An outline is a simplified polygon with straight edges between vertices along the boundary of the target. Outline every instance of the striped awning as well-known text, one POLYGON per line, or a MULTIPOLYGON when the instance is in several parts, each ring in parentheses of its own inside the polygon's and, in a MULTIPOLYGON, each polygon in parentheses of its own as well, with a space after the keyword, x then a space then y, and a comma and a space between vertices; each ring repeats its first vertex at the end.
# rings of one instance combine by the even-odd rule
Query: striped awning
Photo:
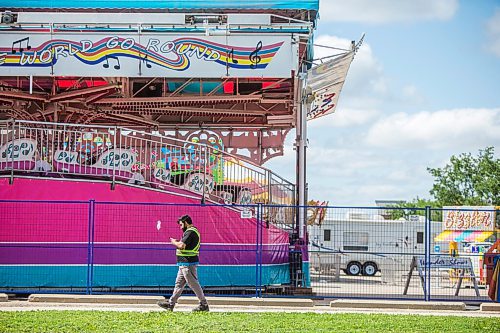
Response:
POLYGON ((445 230, 433 239, 437 242, 448 242, 452 241, 461 242, 482 242, 484 241, 493 234, 493 231, 485 231, 469 230, 465 231, 449 230, 445 230))

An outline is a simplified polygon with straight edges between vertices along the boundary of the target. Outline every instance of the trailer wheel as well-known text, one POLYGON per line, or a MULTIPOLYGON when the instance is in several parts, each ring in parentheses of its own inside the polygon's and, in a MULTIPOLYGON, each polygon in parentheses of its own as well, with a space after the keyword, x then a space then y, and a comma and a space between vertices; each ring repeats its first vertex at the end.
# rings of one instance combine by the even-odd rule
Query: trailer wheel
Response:
POLYGON ((365 276, 374 276, 378 270, 378 269, 377 265, 373 262, 366 262, 363 266, 362 270, 362 274, 365 276))
POLYGON ((362 269, 362 267, 360 263, 358 262, 350 262, 347 266, 346 270, 346 274, 349 275, 358 275, 361 273, 362 269))

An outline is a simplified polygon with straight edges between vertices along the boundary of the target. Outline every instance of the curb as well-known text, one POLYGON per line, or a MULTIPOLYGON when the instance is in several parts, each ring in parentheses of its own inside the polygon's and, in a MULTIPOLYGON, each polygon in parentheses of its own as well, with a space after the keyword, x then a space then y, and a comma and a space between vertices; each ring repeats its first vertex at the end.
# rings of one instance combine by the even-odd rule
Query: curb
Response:
POLYGON ((352 300, 340 299, 330 302, 330 307, 335 308, 352 308, 375 309, 405 309, 432 310, 436 310, 443 311, 441 310, 456 311, 466 311, 466 304, 462 302, 446 302, 412 301, 390 300, 352 300))
POLYGON ((135 296, 125 295, 75 295, 53 294, 31 294, 28 299, 29 302, 42 302, 65 303, 101 303, 124 304, 155 304, 159 301, 165 298, 161 296, 143 296, 139 295, 135 296))
POLYGON ((480 306, 480 311, 496 312, 500 312, 500 303, 482 303, 480 306))
MULTIPOLYGON (((281 307, 313 307, 314 303, 311 299, 296 299, 274 298, 244 298, 222 297, 207 297, 209 305, 243 306, 258 306, 281 307)), ((191 296, 182 297, 178 300, 178 304, 198 304, 199 300, 195 297, 191 296)))
MULTIPOLYGON (((82 295, 48 294, 31 294, 28 299, 29 302, 66 303, 94 303, 131 304, 155 304, 159 301, 166 299, 162 296, 151 296, 111 295, 82 295)), ((314 307, 313 301, 309 299, 296 299, 274 298, 244 298, 222 297, 207 297, 207 301, 211 305, 242 306, 258 306, 281 307, 314 307)), ((199 303, 198 298, 193 296, 185 296, 178 299, 178 304, 190 305, 199 303)))

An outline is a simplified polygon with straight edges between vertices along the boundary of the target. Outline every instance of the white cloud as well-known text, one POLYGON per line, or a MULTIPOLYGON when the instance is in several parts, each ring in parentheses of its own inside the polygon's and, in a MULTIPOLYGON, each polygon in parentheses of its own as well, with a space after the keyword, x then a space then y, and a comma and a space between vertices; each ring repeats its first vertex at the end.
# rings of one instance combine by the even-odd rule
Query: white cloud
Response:
POLYGON ((366 138, 366 143, 372 146, 381 147, 425 149, 438 149, 456 147, 475 149, 489 145, 498 146, 500 142, 500 108, 494 109, 462 109, 442 110, 434 112, 422 112, 411 114, 402 112, 390 115, 376 122, 369 131, 366 138))
POLYGON ((333 127, 333 128, 358 126, 366 124, 373 120, 377 116, 381 113, 377 110, 371 109, 357 109, 343 108, 331 115, 312 120, 308 124, 308 128, 314 129, 317 128, 333 127))
POLYGON ((500 9, 497 9, 492 17, 487 22, 487 31, 489 36, 489 40, 487 46, 487 48, 497 56, 500 57, 500 9))
POLYGON ((320 2, 320 19, 326 21, 340 21, 377 24, 383 23, 400 22, 412 22, 424 20, 447 20, 453 17, 458 8, 458 0, 400 0, 396 1, 392 0, 351 0, 347 1, 341 0, 324 0, 320 2))
POLYGON ((314 49, 314 55, 316 59, 322 58, 341 53, 351 49, 351 42, 350 40, 329 35, 319 35, 314 40, 314 44, 323 46, 325 47, 315 46, 314 49))
POLYGON ((394 199, 399 200, 400 197, 397 195, 401 194, 401 189, 395 184, 375 184, 373 185, 363 185, 358 188, 358 193, 359 191, 360 196, 367 197, 383 199, 390 199, 388 200, 394 199))
POLYGON ((408 103, 410 102, 413 104, 421 104, 423 103, 425 99, 424 98, 421 94, 419 90, 415 85, 411 84, 407 85, 405 85, 402 89, 402 93, 401 97, 402 97, 404 102, 408 103))
POLYGON ((406 172, 400 168, 401 169, 397 169, 390 171, 388 175, 387 174, 387 179, 392 181, 401 182, 406 182, 411 180, 412 175, 410 175, 406 172))
POLYGON ((396 155, 391 152, 369 149, 362 146, 351 150, 326 148, 308 150, 308 178, 310 198, 318 200, 329 200, 332 205, 373 205, 375 199, 387 199, 410 200, 416 197, 429 197, 428 191, 431 187, 432 181, 426 169, 428 161, 410 156, 404 152, 398 151, 396 155))
MULTIPOLYGON (((309 146, 307 152, 307 179, 309 186, 309 198, 317 200, 329 200, 331 205, 373 205, 375 199, 388 199, 411 200, 417 197, 430 198, 429 191, 432 187, 433 179, 426 167, 442 167, 448 163, 451 156, 466 152, 476 155, 479 149, 489 146, 500 146, 500 108, 495 109, 455 109, 430 112, 419 112, 415 114, 399 113, 386 116, 370 125, 374 118, 380 116, 380 112, 375 112, 361 123, 356 125, 359 120, 354 113, 363 120, 363 110, 346 110, 345 115, 353 116, 353 120, 346 121, 351 126, 341 127, 327 124, 317 127, 312 124, 322 119, 309 122, 309 146)), ((295 134, 291 133, 287 138, 284 157, 271 160, 265 165, 288 180, 295 181, 295 170, 296 154, 292 145, 295 134)), ((323 118, 334 124, 337 113, 323 118)))
MULTIPOLYGON (((347 92, 354 92, 355 98, 350 98, 346 99, 346 89, 343 90, 340 96, 339 107, 360 108, 359 101, 362 100, 362 107, 374 108, 378 106, 380 101, 378 97, 375 98, 374 95, 380 96, 386 94, 388 90, 388 84, 390 80, 384 76, 382 65, 379 62, 375 57, 369 44, 365 42, 358 51, 352 63, 347 76, 346 83, 344 88, 348 87, 347 92)), ((329 35, 321 35, 315 38, 315 45, 322 45, 346 49, 350 49, 351 41, 349 40, 329 35)), ((341 51, 315 46, 314 51, 315 58, 318 59, 342 52, 341 51)))
MULTIPOLYGON (((352 63, 347 76, 346 81, 341 93, 337 108, 337 113, 342 113, 344 109, 371 110, 386 108, 389 102, 393 102, 409 106, 421 106, 426 99, 415 84, 405 82, 401 83, 397 83, 393 78, 387 76, 384 72, 384 68, 373 52, 370 44, 366 41, 369 36, 367 35, 364 42, 358 51, 352 63)), ((315 45, 324 45, 344 49, 349 49, 351 44, 349 40, 330 35, 320 35, 315 40, 315 45)), ((342 51, 316 46, 314 49, 315 58, 319 59, 343 52, 342 51)), ((330 123, 335 126, 333 121, 330 123)))
POLYGON ((325 175, 344 175, 349 174, 351 175, 359 170, 366 169, 372 169, 386 166, 385 159, 375 152, 359 150, 353 150, 342 148, 332 148, 332 145, 328 142, 323 142, 323 145, 315 144, 308 149, 307 161, 309 166, 316 172, 321 172, 325 175))
MULTIPOLYGON (((314 57, 318 59, 341 53, 351 49, 351 40, 330 35, 319 35, 314 40, 314 45, 321 45, 327 47, 314 46, 314 57), (328 47, 338 48, 342 50, 333 49, 328 47)), ((371 72, 379 73, 382 71, 382 67, 376 59, 369 44, 365 41, 357 53, 353 65, 356 64, 360 71, 364 72, 365 70, 369 70, 371 72)))
MULTIPOLYGON (((335 113, 309 122, 307 160, 307 176, 309 199, 329 200, 331 205, 373 205, 375 199, 392 199, 411 200, 417 197, 430 198, 433 179, 426 168, 443 167, 452 155, 469 152, 475 155, 486 146, 500 147, 500 107, 490 108, 446 109, 430 111, 414 111, 423 109, 422 102, 429 103, 423 85, 414 84, 410 76, 402 78, 384 71, 384 67, 392 66, 391 62, 383 63, 369 43, 369 33, 353 61, 335 113)), ((291 144, 295 138, 292 130, 287 139, 284 157, 270 161, 266 166, 294 183, 295 176, 296 152, 291 144)), ((320 35, 314 40, 317 44, 349 49, 352 41, 331 35, 320 35)), ((328 56, 341 51, 315 47, 315 58, 328 56)), ((500 34, 500 21, 495 14, 495 19, 490 19, 489 32, 500 34)), ((415 11, 415 19, 423 19, 425 15, 415 11)), ((444 6, 457 3, 444 1, 437 4, 444 6)), ((371 8, 367 3, 363 11, 370 12, 371 8)), ((348 7, 354 7, 350 1, 343 4, 348 7)), ((329 0, 322 0, 322 4, 330 5, 329 0)), ((422 3, 415 0, 416 6, 422 3)), ((326 19, 323 11, 322 20, 326 19)), ((481 105, 478 100, 474 105, 481 105)))
POLYGON ((404 87, 403 88, 403 94, 407 97, 412 98, 416 96, 417 94, 417 88, 413 85, 409 85, 404 87))
POLYGON ((374 92, 381 94, 386 94, 389 90, 388 85, 388 81, 385 77, 381 77, 369 83, 372 84, 374 92))

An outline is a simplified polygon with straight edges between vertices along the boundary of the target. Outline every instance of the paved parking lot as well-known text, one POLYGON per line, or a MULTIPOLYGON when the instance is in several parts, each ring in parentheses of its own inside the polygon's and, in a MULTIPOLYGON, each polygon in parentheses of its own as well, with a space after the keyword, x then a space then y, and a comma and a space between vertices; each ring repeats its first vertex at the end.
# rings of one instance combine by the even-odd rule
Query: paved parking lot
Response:
MULTIPOLYGON (((383 276, 379 273, 372 277, 364 276, 350 276, 341 271, 338 275, 334 270, 322 271, 322 272, 311 270, 311 285, 314 295, 318 296, 342 298, 345 297, 358 297, 371 298, 369 297, 424 299, 424 291, 418 274, 414 274, 410 281, 406 295, 404 293, 408 272, 397 272, 389 277, 383 276)), ((430 291, 431 299, 460 300, 470 302, 481 302, 489 300, 487 293, 489 289, 484 285, 478 284, 479 298, 476 294, 476 291, 473 284, 470 279, 464 279, 456 297, 458 283, 458 279, 452 277, 446 272, 439 272, 439 275, 434 272, 431 276, 430 291)))

